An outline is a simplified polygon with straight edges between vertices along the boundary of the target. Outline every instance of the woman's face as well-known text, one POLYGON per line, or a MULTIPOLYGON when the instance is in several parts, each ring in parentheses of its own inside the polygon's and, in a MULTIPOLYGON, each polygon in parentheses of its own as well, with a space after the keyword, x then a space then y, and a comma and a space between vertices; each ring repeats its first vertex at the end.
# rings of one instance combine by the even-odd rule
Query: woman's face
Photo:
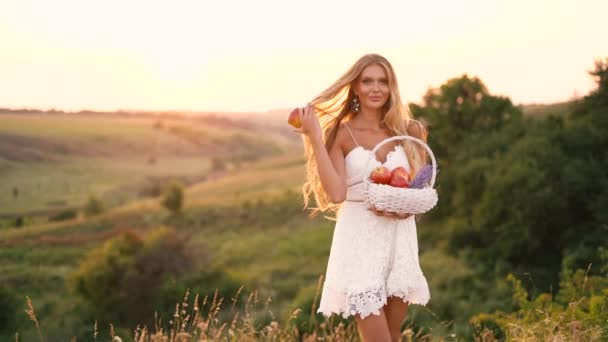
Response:
POLYGON ((356 83, 355 92, 359 99, 362 109, 377 110, 383 107, 388 100, 390 93, 387 74, 382 66, 373 63, 364 69, 356 83))

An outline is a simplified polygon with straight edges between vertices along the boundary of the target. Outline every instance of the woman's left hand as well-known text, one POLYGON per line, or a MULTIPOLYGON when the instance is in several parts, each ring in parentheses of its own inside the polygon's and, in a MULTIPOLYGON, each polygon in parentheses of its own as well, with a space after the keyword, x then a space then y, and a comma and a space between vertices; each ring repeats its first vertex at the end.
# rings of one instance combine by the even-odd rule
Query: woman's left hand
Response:
POLYGON ((391 217, 401 219, 405 219, 409 218, 412 214, 400 214, 392 212, 382 211, 378 210, 373 206, 367 209, 370 210, 376 215, 379 216, 391 217))
POLYGON ((298 108, 298 113, 302 124, 301 128, 293 131, 298 133, 307 135, 310 139, 322 139, 322 130, 320 125, 319 120, 316 114, 315 109, 311 103, 308 103, 304 108, 298 108))

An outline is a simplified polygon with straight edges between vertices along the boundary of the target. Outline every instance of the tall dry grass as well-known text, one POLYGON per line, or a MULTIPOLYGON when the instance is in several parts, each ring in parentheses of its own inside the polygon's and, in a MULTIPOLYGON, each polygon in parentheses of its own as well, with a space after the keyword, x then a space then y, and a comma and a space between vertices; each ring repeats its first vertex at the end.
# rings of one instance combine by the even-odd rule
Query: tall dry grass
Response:
MULTIPOLYGON (((243 288, 242 285, 231 300, 230 319, 223 319, 221 313, 222 306, 225 302, 223 297, 219 297, 217 288, 212 297, 207 295, 201 300, 197 293, 190 303, 190 293, 188 289, 181 303, 176 303, 175 311, 171 319, 166 326, 155 313, 154 327, 137 326, 132 335, 127 339, 137 342, 233 341, 301 341, 305 342, 320 341, 332 342, 361 341, 355 321, 337 322, 336 314, 319 322, 316 318, 316 303, 320 293, 323 277, 320 276, 313 303, 307 332, 302 332, 293 321, 301 314, 302 310, 298 308, 292 311, 286 323, 281 326, 269 307, 272 300, 269 296, 263 303, 259 300, 257 291, 251 292, 248 296, 242 312, 235 308, 243 288), (256 318, 260 318, 263 313, 268 313, 272 320, 267 324, 256 324, 256 318), (258 310, 261 304, 263 310, 258 310)), ((447 338, 416 333, 408 327, 402 333, 399 341, 455 341, 455 337, 447 338)), ((26 313, 35 324, 40 341, 44 341, 39 322, 32 303, 28 296, 28 309, 26 313)), ((109 329, 109 336, 112 342, 123 342, 126 336, 121 337, 115 331, 114 325, 110 324, 109 329)), ((98 341, 99 331, 96 320, 93 331, 93 340, 98 341)), ((71 341, 77 341, 77 337, 72 336, 71 341)), ((19 338, 17 333, 15 341, 19 342, 19 338)))

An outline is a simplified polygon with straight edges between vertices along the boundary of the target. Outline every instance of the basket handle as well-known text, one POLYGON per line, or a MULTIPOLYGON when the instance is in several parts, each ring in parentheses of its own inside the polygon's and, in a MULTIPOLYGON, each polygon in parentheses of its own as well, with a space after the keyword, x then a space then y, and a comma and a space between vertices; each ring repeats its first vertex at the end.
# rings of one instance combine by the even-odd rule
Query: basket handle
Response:
MULTIPOLYGON (((421 145, 425 148, 429 155, 431 159, 432 165, 432 176, 430 184, 431 188, 435 185, 436 173, 437 165, 435 157, 432 151, 428 145, 420 139, 405 135, 400 135, 387 138, 376 145, 372 150, 368 159, 365 167, 364 172, 368 172, 369 163, 372 158, 376 159, 376 153, 382 145, 392 141, 399 140, 409 140, 417 143, 421 145)), ((364 180, 365 187, 365 191, 367 191, 369 182, 369 175, 365 175, 364 180)))

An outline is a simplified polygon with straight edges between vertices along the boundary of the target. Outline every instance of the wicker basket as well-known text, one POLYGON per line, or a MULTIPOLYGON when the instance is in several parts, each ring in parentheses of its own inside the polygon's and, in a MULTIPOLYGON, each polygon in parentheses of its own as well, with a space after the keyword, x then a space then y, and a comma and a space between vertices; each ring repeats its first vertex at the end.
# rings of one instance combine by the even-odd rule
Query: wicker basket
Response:
POLYGON ((427 187, 419 189, 407 188, 399 188, 384 184, 379 184, 371 182, 369 175, 365 175, 363 182, 364 184, 364 203, 369 207, 375 207, 376 210, 396 213, 401 214, 419 214, 427 212, 437 204, 438 198, 437 191, 433 188, 435 181, 437 170, 436 160, 432 151, 426 143, 419 139, 409 136, 402 135, 388 138, 382 141, 375 146, 371 152, 365 168, 366 172, 370 172, 368 168, 371 159, 376 157, 376 153, 381 146, 389 142, 399 140, 410 140, 422 145, 427 151, 432 161, 432 175, 430 183, 427 187))

